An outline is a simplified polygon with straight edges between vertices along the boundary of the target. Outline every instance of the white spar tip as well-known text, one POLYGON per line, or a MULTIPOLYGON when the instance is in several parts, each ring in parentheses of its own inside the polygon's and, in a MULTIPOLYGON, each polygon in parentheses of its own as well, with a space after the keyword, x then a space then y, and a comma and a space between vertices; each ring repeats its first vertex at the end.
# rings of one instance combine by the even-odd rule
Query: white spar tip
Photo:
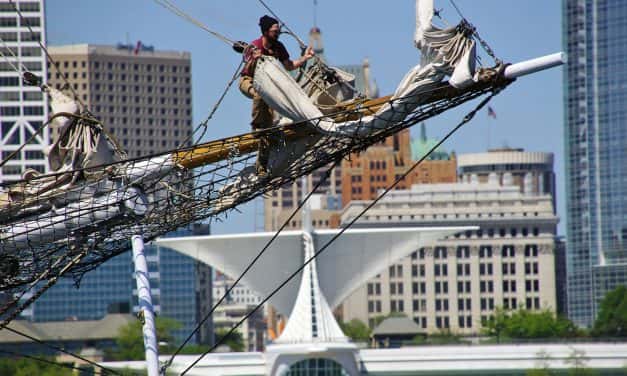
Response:
POLYGON ((528 60, 510 65, 505 68, 504 75, 507 78, 512 79, 561 65, 565 64, 567 60, 566 54, 562 52, 552 54, 529 60, 528 60))

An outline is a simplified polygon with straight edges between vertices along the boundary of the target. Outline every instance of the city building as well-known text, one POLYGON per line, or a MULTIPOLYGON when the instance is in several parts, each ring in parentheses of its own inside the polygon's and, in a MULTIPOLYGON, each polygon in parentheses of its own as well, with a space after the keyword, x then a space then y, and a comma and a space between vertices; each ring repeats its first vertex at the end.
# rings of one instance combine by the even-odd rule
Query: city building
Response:
MULTIPOLYGON (((496 183, 453 183, 447 184, 413 185, 410 190, 392 191, 354 224, 353 228, 457 226, 479 226, 478 229, 451 236, 430 247, 417 247, 411 255, 392 265, 375 278, 371 279, 343 302, 343 316, 346 321, 357 318, 373 327, 377 317, 396 312, 412 317, 427 335, 447 329, 455 333, 467 335, 478 334, 482 325, 498 307, 513 309, 520 307, 533 310, 544 309, 556 310, 555 251, 556 226, 558 222, 550 195, 526 196, 515 186, 502 186, 496 183)), ((342 214, 342 225, 350 222, 371 201, 351 201, 342 214)))
POLYGON ((129 157, 143 156, 173 149, 187 142, 193 131, 191 93, 191 56, 189 52, 169 51, 160 51, 144 46, 121 45, 113 46, 82 44, 50 47, 49 51, 58 66, 50 66, 48 74, 48 83, 61 88, 65 83, 64 74, 82 102, 103 125, 118 141, 129 157))
MULTIPOLYGON (((188 52, 162 51, 139 44, 135 46, 122 45, 114 46, 79 44, 80 45, 53 46, 48 49, 56 64, 48 71, 48 83, 61 88, 68 81, 80 100, 114 137, 131 158, 166 151, 186 143, 192 133, 191 76, 191 56, 188 52)), ((114 257, 78 281, 70 279, 61 280, 34 304, 32 319, 36 321, 63 320, 69 318, 81 320, 98 320, 108 312, 136 312, 138 308, 131 255, 130 251, 114 257)), ((148 245, 146 251, 153 301, 156 313, 181 322, 181 328, 172 334, 181 341, 212 308, 211 269, 166 248, 148 245)), ((192 224, 167 236, 204 235, 209 233, 208 225, 192 224)), ((199 343, 211 343, 214 333, 209 319, 195 337, 199 343)))
POLYGON ((20 180, 25 170, 34 170, 41 173, 47 172, 49 168, 43 151, 50 143, 50 134, 48 128, 42 126, 48 119, 48 101, 39 88, 25 85, 22 80, 22 74, 27 70, 45 79, 47 75, 46 57, 40 45, 46 43, 44 8, 44 0, 16 1, 0 0, 0 50, 2 57, 0 61, 0 149, 2 161, 11 157, 0 169, 0 183, 20 180), (15 10, 14 6, 19 8, 24 18, 22 19, 15 10), (23 145, 22 149, 12 156, 23 145))
MULTIPOLYGON (((235 285, 222 304, 257 304, 261 302, 262 298, 256 295, 249 287, 239 285, 235 285)), ((213 301, 216 302, 220 300, 226 294, 227 290, 233 286, 235 280, 216 270, 214 270, 214 275, 212 287, 212 291, 213 301)))
POLYGON ((564 107, 565 121, 564 132, 566 177, 568 301, 568 315, 576 324, 590 327, 594 322, 600 301, 607 292, 619 285, 627 285, 627 185, 625 181, 627 174, 627 149, 624 141, 627 135, 627 88, 624 84, 627 61, 626 49, 624 41, 627 37, 624 21, 627 17, 627 2, 621 1, 565 0, 563 4, 563 42, 569 61, 564 71, 564 107))
MULTIPOLYGON (((98 320, 110 313, 135 313, 139 311, 132 254, 129 250, 105 262, 96 269, 86 273, 80 281, 76 281, 71 278, 62 278, 33 304, 32 321, 41 322, 71 320, 98 320)), ((174 319, 181 324, 181 328, 172 333, 177 340, 184 340, 201 319, 211 310, 213 303, 211 293, 212 278, 210 268, 188 257, 161 246, 147 245, 145 249, 153 304, 157 315, 174 319)), ((209 233, 208 225, 195 224, 187 228, 176 231, 166 236, 181 236, 204 235, 209 233)), ((199 343, 211 343, 213 332, 212 323, 209 319, 194 338, 199 343)))
MULTIPOLYGON (((428 153, 437 141, 427 138, 424 122, 421 126, 421 133, 420 138, 411 141, 409 129, 402 130, 394 135, 358 154, 352 154, 349 158, 342 161, 342 206, 344 207, 353 200, 371 200, 376 198, 381 190, 385 189, 404 173, 418 160, 428 153)), ((427 157, 408 177, 398 183, 395 189, 408 189, 412 184, 453 183, 457 181, 456 158, 454 153, 449 154, 439 148, 427 157)))
POLYGON ((493 180, 503 185, 517 185, 524 194, 529 195, 550 194, 553 198, 553 204, 555 209, 556 197, 554 162, 553 153, 543 152, 527 152, 519 148, 504 148, 500 149, 492 149, 485 153, 470 153, 460 155, 457 162, 460 182, 477 182, 484 183, 493 180))
MULTIPOLYGON (((244 346, 244 351, 250 352, 255 351, 262 351, 265 349, 266 337, 266 321, 264 317, 263 310, 260 309, 252 313, 242 324, 237 330, 242 333, 242 337, 244 346)), ((217 333, 219 330, 228 331, 255 308, 257 304, 235 303, 222 304, 217 307, 212 317, 214 328, 217 333)))

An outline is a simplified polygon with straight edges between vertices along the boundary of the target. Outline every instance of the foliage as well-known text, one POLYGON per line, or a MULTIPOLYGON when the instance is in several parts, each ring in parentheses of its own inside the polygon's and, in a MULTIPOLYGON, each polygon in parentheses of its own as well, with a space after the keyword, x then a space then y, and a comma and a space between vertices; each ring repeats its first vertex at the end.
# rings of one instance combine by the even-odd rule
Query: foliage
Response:
POLYGON ((498 307, 494 315, 484 325, 483 329, 484 333, 490 336, 496 337, 497 342, 503 338, 519 338, 524 339, 547 338, 565 338, 577 336, 581 334, 578 328, 569 319, 559 316, 557 316, 549 310, 545 310, 536 312, 523 309, 511 312, 506 311, 498 307))
MULTIPOLYGON (((108 357, 114 360, 141 360, 145 358, 145 353, 142 330, 142 324, 140 320, 136 320, 121 328, 116 339, 117 349, 108 352, 108 357)), ((176 320, 164 317, 157 317, 155 323, 157 334, 157 340, 159 344, 159 353, 166 353, 171 352, 175 349, 174 344, 174 339, 172 335, 172 331, 179 329, 182 325, 176 320)))
POLYGON ((368 342, 370 338, 372 331, 366 324, 361 321, 357 319, 353 319, 348 322, 339 322, 340 327, 345 335, 355 342, 368 342))
MULTIPOLYGON (((29 376, 35 375, 48 376, 68 376, 73 375, 73 370, 59 366, 38 361, 33 359, 23 358, 18 359, 12 358, 0 358, 0 375, 29 376)), ((40 357, 43 359, 54 361, 54 359, 49 357, 40 357)))
POLYGON ((627 286, 619 286, 605 295, 599 306, 599 311, 594 325, 593 334, 599 336, 610 336, 627 337, 627 286))
MULTIPOLYGON (((236 330, 227 337, 222 344, 226 345, 234 352, 241 352, 245 350, 244 342, 243 337, 240 331, 236 330)), ((226 328, 220 328, 215 331, 215 340, 217 344, 222 338, 226 337, 230 329, 226 328)))

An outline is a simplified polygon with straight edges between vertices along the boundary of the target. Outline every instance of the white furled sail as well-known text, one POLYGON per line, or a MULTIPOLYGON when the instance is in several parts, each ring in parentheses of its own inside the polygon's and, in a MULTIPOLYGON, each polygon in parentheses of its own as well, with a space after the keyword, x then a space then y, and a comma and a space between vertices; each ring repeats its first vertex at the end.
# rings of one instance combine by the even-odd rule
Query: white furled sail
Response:
POLYGON ((446 76, 450 76, 449 83, 456 88, 463 88, 475 82, 473 78, 475 74, 475 43, 461 23, 457 28, 439 29, 432 25, 433 7, 433 0, 416 0, 417 13, 414 45, 421 51, 421 62, 407 73, 398 86, 390 102, 377 111, 374 115, 355 120, 339 122, 324 118, 324 114, 318 109, 307 95, 275 58, 264 57, 258 61, 254 79, 255 88, 267 103, 281 115, 295 122, 309 121, 319 132, 361 137, 365 137, 403 119, 424 101, 422 94, 427 94, 442 82, 446 76), (312 122, 311 119, 320 119, 312 122))

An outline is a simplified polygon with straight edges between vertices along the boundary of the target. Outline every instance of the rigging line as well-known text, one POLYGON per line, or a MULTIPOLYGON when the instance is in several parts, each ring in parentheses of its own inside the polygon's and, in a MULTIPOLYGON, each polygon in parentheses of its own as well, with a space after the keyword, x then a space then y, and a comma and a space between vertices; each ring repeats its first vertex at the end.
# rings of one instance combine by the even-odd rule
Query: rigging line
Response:
MULTIPOLYGON (((6 50, 9 51, 12 56, 16 61, 18 65, 21 65, 23 71, 27 70, 24 65, 20 63, 20 60, 18 56, 14 53, 13 49, 9 46, 8 45, 2 37, 0 37, 0 41, 6 50)), ((4 54, 1 48, 0 51, 0 56, 19 74, 21 73, 20 69, 14 65, 11 61, 8 56, 4 55, 4 54)))
MULTIPOLYGON (((258 0, 262 5, 264 7, 283 25, 291 36, 296 39, 301 49, 307 48, 307 46, 301 38, 292 30, 289 27, 267 4, 262 0, 258 0)), ((327 67, 327 65, 319 56, 314 54, 313 58, 324 67, 327 67)))
POLYGON ((386 195, 390 191, 394 188, 412 172, 431 154, 458 130, 465 124, 469 122, 479 110, 483 108, 492 98, 500 92, 501 88, 495 88, 489 96, 485 98, 470 112, 450 131, 424 155, 390 185, 374 200, 359 213, 355 217, 312 256, 308 259, 295 271, 276 288, 253 309, 234 325, 224 337, 186 368, 180 375, 183 376, 205 356, 219 345, 227 338, 247 319, 253 314, 273 296, 277 293, 319 255, 325 250, 360 218, 386 195))
MULTIPOLYGON (((214 105, 207 118, 198 125, 194 131, 195 133, 199 128, 203 127, 204 129, 198 137, 197 141, 194 141, 198 143, 204 136, 207 130, 207 123, 211 120, 229 91, 233 84, 237 79, 241 71, 244 64, 244 60, 242 59, 239 65, 236 69, 231 79, 222 93, 218 100, 214 105)), ((182 143, 181 141, 180 146, 185 146, 185 144, 191 140, 193 134, 192 132, 182 143)))
MULTIPOLYGON (((44 363, 74 370, 78 370, 82 374, 89 370, 82 368, 65 363, 58 362, 47 359, 19 353, 7 350, 1 349, 0 348, 0 352, 20 358, 20 357, 37 361, 44 363)), ((93 370, 91 370, 91 374, 96 375, 96 372, 93 370)))
POLYGON ((496 55, 492 49, 485 40, 481 38, 477 30, 467 19, 462 13, 460 9, 457 5, 454 0, 448 0, 454 8, 462 19, 464 21, 471 26, 472 30, 472 34, 476 37, 482 47, 486 52, 489 56, 493 58, 498 65, 501 61, 496 55))
MULTIPOLYGON (((267 135, 279 131, 281 132, 287 129, 293 129, 297 125, 301 125, 313 121, 317 121, 334 116, 338 116, 347 114, 351 114, 383 104, 393 104, 404 99, 415 97, 416 93, 400 97, 391 98, 382 103, 363 106, 353 109, 344 109, 328 114, 324 114, 320 116, 284 125, 279 125, 264 129, 211 141, 214 143, 227 142, 230 144, 236 143, 234 139, 240 138, 250 134, 257 135, 267 135)), ((35 179, 62 175, 68 173, 74 173, 88 170, 92 170, 96 167, 106 168, 106 167, 119 165, 125 163, 134 162, 162 156, 179 151, 192 151, 195 146, 189 146, 150 154, 104 164, 98 166, 86 167, 82 167, 60 172, 52 172, 42 175, 35 179)), ((439 86, 421 91, 419 95, 432 94, 446 90, 449 86, 439 86)), ((2 187, 18 183, 25 180, 18 180, 18 181, 6 183, 0 183, 0 187, 2 187)), ((64 116, 69 116, 79 118, 79 115, 64 113, 64 116)), ((430 106, 428 103, 420 106, 430 106)))
MULTIPOLYGON (((25 18, 15 3, 15 0, 9 0, 9 2, 17 13, 20 19, 22 24, 27 26, 32 36, 36 35, 32 28, 29 21, 25 18)), ((41 37, 37 38, 37 42, 41 48, 44 52, 49 61, 57 68, 57 72, 61 72, 59 63, 54 60, 46 48, 41 41, 41 37)), ((74 88, 70 83, 66 74, 60 74, 72 93, 75 99, 81 104, 83 108, 87 108, 78 95, 74 88)))
POLYGON ((204 24, 183 11, 168 0, 152 0, 154 1, 176 15, 184 19, 200 28, 215 37, 231 46, 236 47, 246 47, 241 42, 233 40, 217 32, 210 29, 204 24))
POLYGON ((112 369, 103 366, 93 361, 71 352, 62 348, 43 341, 37 338, 7 326, 1 330, 7 330, 13 333, 31 340, 44 346, 66 354, 86 362, 94 366, 112 374, 122 376, 122 374, 112 369))
POLYGON ((162 371, 169 367, 175 358, 184 346, 201 327, 204 323, 213 313, 217 308, 226 298, 245 275, 254 265, 270 246, 279 235, 287 226, 294 217, 308 200, 329 177, 332 171, 341 161, 341 159, 337 159, 325 172, 323 176, 307 195, 302 199, 298 206, 294 209, 290 215, 283 223, 273 236, 258 253, 235 281, 231 285, 225 292, 216 304, 212 308, 203 319, 163 366, 162 371))

